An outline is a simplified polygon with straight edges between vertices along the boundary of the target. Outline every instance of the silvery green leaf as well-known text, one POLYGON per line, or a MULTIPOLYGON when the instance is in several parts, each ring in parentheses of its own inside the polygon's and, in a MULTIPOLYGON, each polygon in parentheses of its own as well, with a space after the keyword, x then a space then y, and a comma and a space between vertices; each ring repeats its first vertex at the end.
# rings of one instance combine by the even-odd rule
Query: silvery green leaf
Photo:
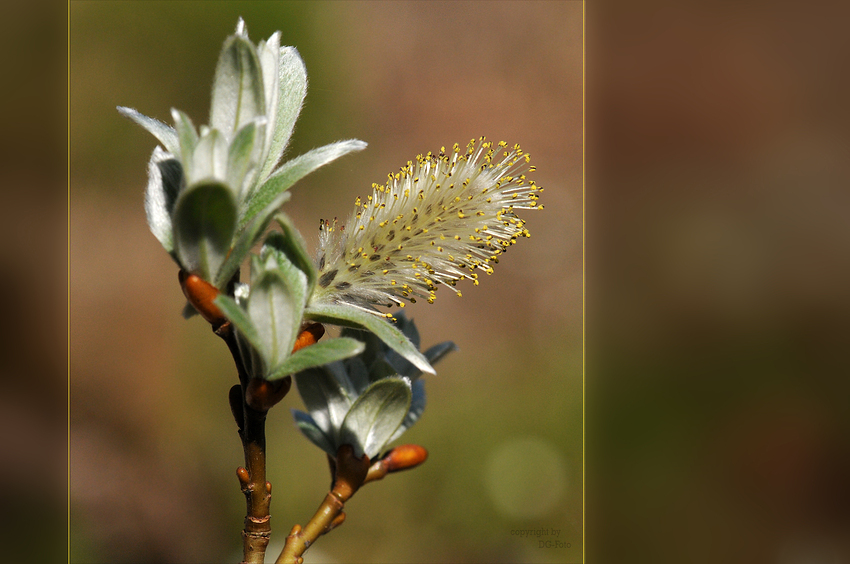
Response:
POLYGON ((173 211, 174 247, 180 263, 186 271, 197 274, 205 280, 212 280, 225 259, 235 230, 236 218, 236 205, 231 190, 223 184, 212 182, 203 182, 185 188, 178 197, 173 211))
POLYGON ((426 359, 400 331, 388 321, 373 314, 348 306, 336 304, 310 304, 305 311, 305 317, 319 321, 345 326, 350 326, 367 329, 377 336, 392 349, 396 351, 420 370, 433 374, 436 373, 426 359))
POLYGON ((406 376, 413 379, 421 375, 421 371, 415 366, 396 351, 390 350, 385 353, 383 361, 392 366, 394 371, 400 375, 406 376))
POLYGON ((268 365, 265 358, 247 339, 242 333, 237 331, 236 335, 240 353, 240 357, 247 374, 252 378, 264 378, 268 372, 268 365))
POLYGON ((417 328, 413 320, 409 318, 405 315, 401 313, 396 316, 397 321, 396 324, 399 330, 419 349, 420 345, 420 336, 417 328))
MULTIPOLYGON (((340 427, 354 400, 346 391, 329 366, 318 366, 298 373, 295 377, 297 388, 306 408, 319 427, 323 429, 330 435, 334 435, 336 431, 340 427)), ((336 362, 333 366, 340 364, 336 362)))
POLYGON ((227 141, 220 131, 213 128, 200 137, 191 159, 191 174, 187 174, 190 183, 213 180, 229 187, 236 197, 236 188, 227 184, 228 146, 227 141))
POLYGON ((268 373, 266 358, 248 339, 243 332, 238 330, 235 331, 236 341, 238 346, 241 363, 244 368, 245 372, 249 378, 262 378, 268 373))
MULTIPOLYGON (((362 354, 346 360, 344 365, 345 369, 344 371, 345 377, 344 381, 350 395, 355 397, 363 392, 370 384, 369 375, 369 371, 362 359, 362 354)), ((359 331, 360 334, 371 335, 370 333, 359 331)))
MULTIPOLYGON (((278 86, 279 82, 279 75, 280 31, 276 31, 268 40, 261 40, 257 46, 257 52, 261 67, 263 80, 265 104, 266 104, 266 115, 270 123, 270 132, 274 132, 275 117, 280 91, 278 86)), ((267 140, 266 145, 266 151, 268 153, 269 143, 267 140)), ((269 141, 273 135, 268 135, 269 141)))
POLYGON ((248 34, 247 27, 245 23, 243 18, 240 16, 237 21, 237 24, 235 30, 235 35, 240 36, 246 39, 248 38, 248 34))
POLYGON ((371 383, 389 377, 395 377, 400 375, 393 365, 392 365, 383 359, 376 359, 368 368, 368 378, 371 383))
POLYGON ((435 364, 451 352, 457 351, 459 347, 453 342, 447 341, 432 346, 424 352, 424 355, 432 365, 435 364))
POLYGON ((253 278, 259 275, 264 269, 263 262, 257 253, 249 255, 251 277, 253 278))
POLYGON ((362 352, 364 346, 361 342, 343 337, 313 344, 303 348, 293 353, 279 366, 272 368, 266 379, 275 380, 304 370, 312 367, 319 366, 351 357, 362 352))
POLYGON ((270 154, 275 132, 277 120, 277 110, 281 93, 279 85, 280 31, 273 34, 267 41, 260 41, 257 46, 257 51, 261 66, 264 85, 264 92, 266 108, 266 117, 268 121, 268 126, 265 132, 264 146, 260 161, 261 169, 258 176, 260 182, 264 181, 267 175, 274 167, 278 159, 271 160, 270 154))
POLYGON ((293 47, 284 47, 279 49, 279 55, 277 63, 277 98, 274 110, 269 112, 269 119, 272 120, 266 133, 268 152, 260 177, 262 179, 266 178, 278 163, 288 143, 305 98, 307 87, 307 76, 304 64, 297 50, 293 47))
POLYGON ((424 388, 424 383, 421 379, 412 383, 412 397, 410 407, 402 423, 388 442, 391 443, 397 439, 419 419, 424 411, 426 403, 426 398, 424 388))
POLYGON ((318 274, 314 263, 306 249, 306 245, 303 238, 298 230, 294 226, 288 216, 281 212, 274 216, 275 221, 281 226, 284 240, 286 244, 286 252, 289 259, 300 269, 307 275, 308 282, 307 295, 313 294, 312 293, 318 278, 318 274))
POLYGON ((174 246, 171 214, 184 179, 181 166, 171 153, 163 151, 160 147, 155 147, 148 165, 148 183, 145 195, 145 208, 148 224, 151 231, 169 253, 173 252, 174 246))
POLYGON ((293 409, 292 412, 297 425, 300 430, 311 442, 330 455, 335 456, 336 452, 330 439, 325 433, 308 414, 293 409))
MULTIPOLYGON (((421 371, 400 355, 394 351, 389 351, 386 355, 386 359, 400 374, 415 380, 421 376, 421 371)), ((445 342, 433 346, 423 353, 425 357, 432 366, 450 352, 458 349, 453 342, 445 342)))
POLYGON ((189 319, 199 314, 197 310, 192 304, 187 301, 183 308, 182 313, 182 317, 185 319, 189 319))
POLYGON ((341 426, 338 444, 351 444, 354 448, 356 456, 362 456, 364 452, 371 458, 377 455, 395 433, 409 410, 412 395, 410 381, 404 378, 386 378, 372 384, 352 405, 341 426))
POLYGON ((238 233, 236 239, 230 252, 215 278, 215 286, 221 288, 232 277, 254 245, 258 242, 262 234, 268 226, 276 210, 292 196, 288 192, 282 194, 268 206, 258 214, 254 218, 242 231, 238 233))
POLYGON ((367 143, 357 140, 348 140, 334 143, 320 148, 314 149, 284 164, 272 173, 270 177, 256 190, 249 196, 240 209, 240 226, 247 224, 251 217, 262 209, 279 194, 290 188, 297 181, 318 168, 350 152, 362 150, 366 147, 367 143))
POLYGON ((293 288, 279 272, 266 270, 253 282, 248 304, 248 314, 257 330, 262 344, 260 349, 270 368, 280 366, 289 355, 294 345, 301 322, 301 296, 298 288, 293 288))
POLYGON ((184 167, 184 173, 189 179, 198 178, 195 174, 193 164, 193 159, 199 138, 191 119, 184 113, 176 109, 171 109, 172 117, 174 121, 179 143, 179 151, 180 159, 184 167))
POLYGON ((307 299, 308 277, 291 259, 289 242, 284 234, 272 231, 267 235, 258 257, 265 262, 264 268, 273 269, 282 276, 287 284, 297 296, 297 306, 299 310, 303 309, 307 299))
POLYGON ((225 316, 245 339, 256 349, 262 348, 263 341, 257 328, 245 310, 240 306, 231 298, 222 293, 215 298, 214 302, 219 308, 225 316))
MULTIPOLYGON (((341 332, 341 336, 348 336, 360 340, 366 344, 366 350, 359 357, 367 368, 377 360, 385 358, 387 350, 391 350, 373 333, 360 328, 348 327, 344 327, 341 332)), ((368 379, 368 368, 367 370, 367 381, 368 379)))
POLYGON ((173 128, 158 120, 146 116, 131 108, 119 106, 116 108, 122 115, 134 121, 156 137, 167 151, 173 155, 179 155, 179 144, 177 134, 173 128))
POLYGON ((226 40, 218 61, 213 84, 210 121, 210 126, 221 131, 229 140, 233 134, 244 125, 257 117, 265 114, 265 107, 261 66, 255 49, 245 35, 237 34, 226 40))
POLYGON ((257 161, 256 154, 260 137, 264 132, 263 119, 257 119, 246 124, 236 133, 229 146, 227 165, 227 182, 236 192, 239 198, 243 196, 256 173, 257 161))

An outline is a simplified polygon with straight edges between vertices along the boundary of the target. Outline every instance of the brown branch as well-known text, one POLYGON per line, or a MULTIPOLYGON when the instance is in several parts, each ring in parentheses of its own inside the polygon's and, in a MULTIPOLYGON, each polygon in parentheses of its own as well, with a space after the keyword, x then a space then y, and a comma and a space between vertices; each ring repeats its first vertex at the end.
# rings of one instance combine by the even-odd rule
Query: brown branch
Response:
POLYGON ((271 535, 270 517, 271 485, 266 479, 265 428, 266 412, 259 412, 248 406, 243 400, 244 428, 238 431, 243 444, 246 466, 237 469, 237 475, 246 498, 247 508, 243 533, 243 564, 263 564, 265 553, 271 535))
POLYGON ((267 411, 258 411, 247 404, 246 391, 249 386, 249 376, 245 371, 232 327, 228 321, 215 329, 215 333, 225 341, 236 363, 240 384, 230 389, 229 399, 232 412, 239 428, 238 432, 243 445, 245 460, 245 467, 238 467, 237 474, 241 488, 246 498, 246 515, 242 532, 243 542, 243 564, 263 564, 271 533, 270 518, 271 485, 266 479, 265 424, 267 411))
MULTIPOLYGON (((178 277, 182 290, 190 303, 212 326, 214 333, 224 340, 234 360, 240 384, 232 387, 229 393, 229 401, 243 447, 246 466, 237 468, 237 477, 246 499, 246 513, 243 532, 243 564, 263 564, 271 533, 270 518, 271 484, 266 479, 266 459, 265 426, 267 411, 287 395, 292 383, 291 376, 273 382, 251 377, 244 364, 233 327, 213 301, 221 291, 196 275, 180 270, 178 277)), ((317 342, 324 333, 324 326, 316 323, 307 323, 302 329, 293 351, 317 342)), ((232 295, 239 276, 238 270, 224 288, 228 295, 232 295)))
POLYGON ((418 445, 407 444, 396 447, 390 451, 381 459, 370 465, 369 457, 365 455, 359 459, 354 456, 353 448, 349 445, 343 445, 337 453, 336 459, 327 456, 333 478, 332 488, 312 518, 304 528, 296 523, 286 540, 284 548, 275 564, 303 564, 303 553, 320 537, 342 524, 345 520, 344 505, 361 486, 369 482, 381 480, 388 474, 416 467, 427 459, 428 453, 424 448, 418 445))
POLYGON ((337 453, 336 463, 331 465, 334 470, 334 481, 331 489, 314 515, 303 529, 300 525, 295 525, 286 539, 284 547, 275 564, 303 564, 302 555, 320 536, 341 525, 345 518, 343 511, 344 505, 365 481, 370 465, 369 457, 365 455, 361 458, 355 458, 353 448, 349 445, 343 445, 337 453))

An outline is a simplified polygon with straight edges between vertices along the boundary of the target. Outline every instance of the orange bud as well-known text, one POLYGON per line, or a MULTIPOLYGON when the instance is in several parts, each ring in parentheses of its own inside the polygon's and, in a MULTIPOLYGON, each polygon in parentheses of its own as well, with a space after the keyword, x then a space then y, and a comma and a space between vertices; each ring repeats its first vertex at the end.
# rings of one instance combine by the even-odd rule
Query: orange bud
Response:
POLYGON ((293 349, 293 353, 307 346, 314 344, 319 341, 325 332, 323 325, 319 323, 308 322, 303 324, 293 349))
POLYGON ((411 444, 406 445, 401 445, 392 449, 382 460, 388 472, 394 472, 412 468, 421 464, 428 458, 428 451, 419 445, 411 444))
POLYGON ((205 319, 215 327, 219 326, 225 322, 226 318, 220 310, 213 302, 219 293, 219 290, 212 285, 195 274, 189 274, 180 269, 178 276, 183 292, 188 301, 201 315, 205 319))
POLYGON ((237 476, 240 481, 243 485, 247 485, 250 481, 250 477, 249 472, 245 468, 241 466, 237 468, 237 476))

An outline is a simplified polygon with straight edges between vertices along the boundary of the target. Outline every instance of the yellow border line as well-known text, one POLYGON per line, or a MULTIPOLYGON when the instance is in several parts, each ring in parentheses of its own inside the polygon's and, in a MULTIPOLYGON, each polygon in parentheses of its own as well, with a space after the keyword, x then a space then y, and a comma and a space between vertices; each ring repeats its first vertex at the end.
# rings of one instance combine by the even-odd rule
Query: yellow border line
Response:
MULTIPOLYGON (((70 52, 71 34, 71 0, 66 0, 67 29, 66 108, 66 140, 67 210, 67 263, 66 282, 67 286, 66 321, 67 338, 66 342, 67 378, 67 478, 67 552, 69 564, 71 559, 71 389, 71 267, 70 263, 71 249, 71 192, 70 188, 71 134, 70 74, 71 62, 70 52)), ((585 395, 586 346, 585 327, 586 307, 585 303, 586 295, 585 253, 586 249, 586 216, 585 211, 586 189, 586 142, 585 138, 586 106, 586 0, 582 0, 582 7, 582 393, 582 562, 585 562, 586 546, 585 537, 586 519, 585 515, 586 499, 585 485, 586 481, 585 444, 585 395)))
POLYGON ((586 485, 585 417, 586 413, 585 408, 586 392, 585 388, 586 370, 586 337, 585 333, 586 321, 586 216, 585 208, 586 200, 586 141, 585 136, 586 112, 586 0, 583 0, 582 5, 583 16, 582 21, 582 385, 582 505, 582 562, 586 562, 586 519, 585 515, 586 499, 585 483, 586 485))

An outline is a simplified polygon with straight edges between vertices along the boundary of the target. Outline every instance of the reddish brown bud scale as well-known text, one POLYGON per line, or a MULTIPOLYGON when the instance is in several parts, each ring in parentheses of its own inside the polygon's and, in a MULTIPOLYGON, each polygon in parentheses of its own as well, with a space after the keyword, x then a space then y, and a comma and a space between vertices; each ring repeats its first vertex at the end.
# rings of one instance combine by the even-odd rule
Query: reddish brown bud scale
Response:
POLYGON ((325 333, 325 330, 323 325, 319 323, 311 323, 309 322, 302 325, 301 330, 298 336, 293 349, 293 353, 307 346, 317 343, 325 333))
POLYGON ((240 481, 243 485, 247 485, 250 481, 250 477, 249 472, 245 468, 241 466, 237 468, 237 476, 240 481))
POLYGON ((428 451, 419 445, 411 444, 397 446, 391 450, 383 460, 388 472, 394 472, 412 468, 417 466, 424 462, 428 456, 428 451))
POLYGON ((184 295, 192 306, 199 312, 201 316, 215 327, 220 325, 227 321, 226 318, 220 310, 213 302, 219 293, 218 289, 195 274, 189 274, 180 269, 178 276, 184 295))
POLYGON ((368 455, 364 454, 361 458, 357 458, 351 445, 347 444, 340 447, 337 452, 336 461, 336 471, 331 494, 344 503, 355 493, 364 482, 370 466, 370 461, 368 455))
POLYGON ((364 480, 364 484, 369 482, 383 479, 388 473, 385 461, 381 460, 378 460, 370 466, 369 470, 368 470, 366 479, 364 480))
POLYGON ((283 399, 290 390, 292 382, 291 375, 282 379, 273 381, 256 378, 252 378, 249 383, 246 392, 246 403, 253 409, 263 412, 268 410, 283 399))

